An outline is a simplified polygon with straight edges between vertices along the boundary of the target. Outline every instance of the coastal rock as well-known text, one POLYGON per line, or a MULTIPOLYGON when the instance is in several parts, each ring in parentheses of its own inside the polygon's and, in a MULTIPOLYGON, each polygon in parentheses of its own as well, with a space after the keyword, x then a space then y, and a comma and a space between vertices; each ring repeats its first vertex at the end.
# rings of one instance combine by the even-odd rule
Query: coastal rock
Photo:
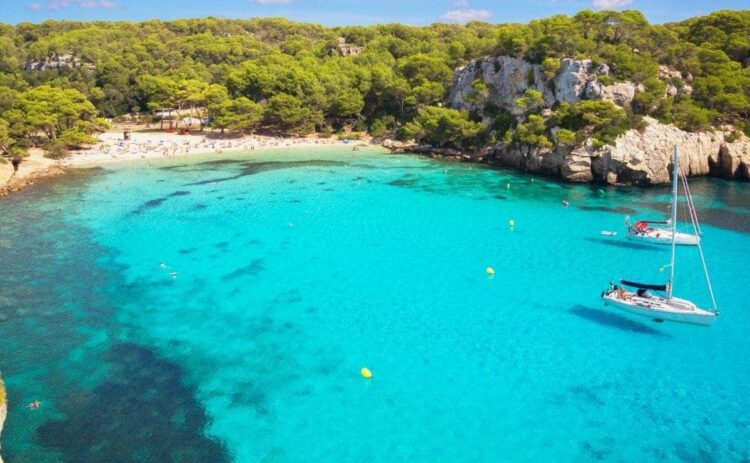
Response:
POLYGON ((597 73, 595 71, 591 60, 575 60, 567 58, 560 61, 561 65, 554 79, 554 88, 555 100, 560 103, 567 102, 578 102, 583 98, 590 83, 596 80, 597 73))
POLYGON ((614 146, 607 145, 595 149, 589 141, 582 146, 571 148, 559 146, 555 149, 544 149, 523 145, 496 145, 490 155, 486 156, 486 162, 502 165, 523 171, 561 178, 570 182, 598 182, 610 184, 628 184, 649 185, 670 183, 674 145, 679 147, 681 169, 687 176, 715 175, 729 178, 750 179, 750 139, 743 136, 730 143, 725 142, 721 131, 692 133, 681 130, 675 126, 662 124, 651 118, 644 118, 647 127, 641 132, 632 129, 616 139, 614 146))
MULTIPOLYGON (((479 113, 487 124, 491 121, 491 117, 485 117, 482 110, 489 105, 501 107, 519 118, 523 116, 523 110, 515 105, 516 100, 522 96, 526 90, 533 89, 542 93, 545 107, 550 108, 557 104, 568 102, 573 103, 586 99, 598 99, 610 101, 623 108, 630 108, 637 93, 644 91, 643 86, 627 81, 619 81, 606 86, 598 77, 609 76, 609 67, 605 65, 595 66, 590 59, 577 60, 569 58, 562 59, 559 67, 552 76, 545 74, 540 66, 515 57, 505 56, 496 56, 472 61, 465 66, 456 70, 448 101, 451 107, 479 113), (487 95, 477 96, 473 83, 478 80, 484 82, 490 90, 487 95)), ((680 71, 664 66, 659 67, 659 78, 666 83, 666 95, 691 94, 694 89, 684 81, 680 71)))
POLYGON ((658 75, 659 79, 663 80, 674 79, 678 79, 676 78, 682 79, 682 74, 679 70, 673 69, 668 66, 664 65, 659 65, 658 70, 658 75))
POLYGON ((11 179, 13 177, 14 171, 13 167, 10 161, 0 157, 0 188, 6 185, 11 179))
POLYGON ((489 163, 497 164, 532 173, 536 173, 555 177, 560 175, 560 168, 564 155, 555 150, 524 145, 520 146, 504 146, 499 144, 487 159, 489 163))
POLYGON ((750 140, 743 135, 736 141, 729 143, 722 143, 719 151, 716 157, 708 159, 711 166, 712 174, 726 178, 750 180, 750 140))
POLYGON ((451 107, 467 110, 481 110, 486 103, 492 103, 504 109, 517 116, 523 115, 523 110, 515 106, 515 101, 522 96, 527 89, 535 89, 541 92, 547 105, 551 106, 555 100, 554 94, 548 85, 539 65, 534 65, 518 58, 506 56, 497 56, 472 61, 466 66, 457 70, 454 76, 454 81, 448 101, 451 107), (486 83, 491 89, 486 101, 481 102, 476 99, 475 91, 472 85, 477 79, 486 83))
POLYGON ((662 124, 651 118, 645 118, 646 126, 645 131, 630 130, 616 139, 615 146, 604 146, 593 154, 600 159, 591 166, 594 179, 613 184, 655 184, 668 183, 670 179, 671 163, 674 147, 678 146, 680 155, 681 169, 689 176, 701 176, 709 173, 709 156, 718 154, 724 139, 720 133, 706 132, 692 133, 683 131, 674 126, 662 124))
POLYGON ((592 155, 584 145, 573 150, 563 158, 561 168, 561 175, 566 181, 583 183, 593 182, 592 165, 592 155))
MULTIPOLYGON (((532 89, 541 92, 546 107, 550 108, 557 104, 568 102, 574 103, 586 99, 602 99, 611 101, 622 107, 629 107, 639 89, 636 85, 630 82, 617 82, 611 85, 605 85, 597 79, 610 73, 607 65, 594 66, 591 60, 576 60, 568 58, 561 60, 560 66, 552 77, 544 74, 540 66, 515 57, 499 56, 475 60, 463 67, 456 70, 448 101, 451 107, 471 111, 475 111, 482 115, 484 107, 489 104, 500 107, 520 118, 523 114, 523 110, 515 105, 516 100, 524 95, 527 90, 532 89), (479 99, 472 84, 478 80, 484 82, 490 89, 489 94, 479 99)), ((486 118, 488 123, 492 118, 486 118)))
POLYGON ((630 82, 617 82, 611 85, 604 85, 598 81, 592 81, 587 85, 585 94, 588 99, 598 99, 611 101, 620 107, 627 108, 631 107, 637 91, 637 86, 630 82))
POLYGON ((413 151, 418 145, 413 141, 401 141, 390 139, 386 139, 382 141, 381 145, 385 148, 389 149, 392 153, 403 153, 413 151))

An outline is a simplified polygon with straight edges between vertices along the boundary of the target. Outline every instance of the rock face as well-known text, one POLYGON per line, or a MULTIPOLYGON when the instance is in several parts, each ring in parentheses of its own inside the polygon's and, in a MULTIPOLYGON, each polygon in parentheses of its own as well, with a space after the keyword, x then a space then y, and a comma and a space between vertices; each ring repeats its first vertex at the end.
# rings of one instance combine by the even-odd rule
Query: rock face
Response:
POLYGON ((521 59, 505 56, 499 56, 470 62, 467 66, 456 71, 454 82, 449 98, 449 104, 453 107, 468 110, 481 110, 488 101, 501 107, 516 115, 520 115, 524 112, 516 107, 514 103, 529 88, 540 91, 548 105, 554 104, 554 95, 546 83, 539 65, 533 65, 521 59), (476 102, 473 97, 475 91, 472 85, 475 80, 480 80, 488 84, 490 90, 487 102, 476 102))
MULTIPOLYGON (((750 179, 750 140, 742 134, 731 141, 725 141, 723 131, 690 133, 645 117, 646 127, 642 132, 631 130, 620 136, 613 146, 594 148, 589 141, 578 147, 557 146, 553 149, 543 149, 532 146, 506 146, 499 144, 482 156, 483 162, 498 164, 530 172, 557 177, 574 182, 601 182, 611 184, 659 184, 669 182, 674 145, 679 147, 682 169, 689 176, 713 175, 728 178, 750 179)), ((611 82, 607 65, 595 66, 591 60, 562 59, 555 73, 544 72, 540 66, 510 56, 497 56, 474 61, 456 71, 448 102, 451 107, 476 112, 487 125, 493 113, 484 114, 485 108, 499 107, 514 115, 521 121, 525 111, 514 104, 530 88, 542 93, 544 104, 541 113, 546 119, 556 105, 568 102, 574 103, 586 99, 608 100, 621 107, 630 108, 638 92, 644 91, 643 86, 628 82, 611 82), (477 81, 484 82, 482 86, 475 85, 477 81)), ((672 96, 693 91, 688 84, 692 78, 666 66, 659 66, 659 77, 666 85, 666 94, 672 96)))
MULTIPOLYGON (((515 101, 522 96, 526 90, 533 89, 542 93, 546 107, 565 102, 577 102, 583 99, 598 99, 611 101, 616 105, 626 108, 630 108, 637 92, 644 90, 642 86, 627 81, 617 82, 607 85, 600 81, 600 77, 609 75, 609 67, 605 64, 596 66, 591 60, 562 59, 559 67, 553 75, 545 74, 539 65, 529 63, 521 59, 507 56, 498 56, 475 60, 456 71, 448 102, 451 107, 482 113, 483 107, 490 103, 500 107, 517 116, 521 116, 524 111, 515 105, 515 101), (484 100, 476 98, 475 91, 472 85, 477 80, 483 81, 491 89, 484 100)), ((682 93, 692 93, 692 87, 684 83, 680 72, 665 66, 659 66, 659 78, 667 84, 666 94, 672 96, 682 93)))
POLYGON ((577 148, 558 147, 554 150, 523 146, 508 146, 498 145, 492 153, 486 157, 488 162, 502 165, 533 173, 558 177, 570 182, 597 182, 611 184, 630 184, 647 185, 669 183, 674 145, 679 147, 681 169, 689 176, 715 175, 727 178, 750 179, 750 139, 743 136, 730 143, 725 142, 722 132, 709 132, 689 133, 670 125, 662 124, 652 118, 645 118, 647 125, 645 131, 630 130, 618 138, 614 146, 607 145, 598 149, 588 144, 577 148))
POLYGON ((562 60, 560 66, 553 75, 544 74, 540 66, 514 57, 498 56, 472 61, 466 66, 457 70, 454 76, 454 83, 448 99, 450 107, 481 112, 489 102, 517 116, 523 115, 523 110, 515 106, 515 101, 522 96, 526 90, 531 89, 541 92, 546 106, 551 107, 557 103, 577 102, 585 98, 593 98, 610 99, 616 103, 631 104, 636 87, 630 83, 618 83, 611 86, 605 86, 598 81, 598 77, 609 75, 609 69, 606 65, 594 66, 591 60, 575 60, 567 58, 562 60), (472 84, 478 80, 483 81, 491 90, 484 101, 478 101, 472 84))
POLYGON ((611 85, 604 85, 598 81, 593 81, 586 86, 586 97, 590 99, 599 99, 611 101, 617 105, 623 107, 630 107, 635 97, 638 87, 634 84, 630 82, 618 82, 611 85))
POLYGON ((95 66, 91 63, 85 63, 70 53, 64 54, 54 54, 46 59, 42 60, 30 60, 24 63, 24 71, 41 71, 49 69, 56 69, 82 67, 89 71, 95 71, 95 66))
POLYGON ((414 150, 418 145, 412 141, 402 141, 394 140, 389 138, 382 141, 380 145, 390 150, 390 151, 394 153, 402 153, 414 151, 414 150))
POLYGON ((708 158, 711 174, 725 178, 750 180, 750 139, 742 135, 739 139, 731 143, 723 143, 717 156, 708 158))

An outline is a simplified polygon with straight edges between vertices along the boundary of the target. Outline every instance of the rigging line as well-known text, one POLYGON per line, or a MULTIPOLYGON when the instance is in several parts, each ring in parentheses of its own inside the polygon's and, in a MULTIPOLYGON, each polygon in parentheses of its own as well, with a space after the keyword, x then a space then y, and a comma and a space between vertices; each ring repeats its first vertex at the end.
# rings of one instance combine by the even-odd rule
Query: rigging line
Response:
POLYGON ((681 176, 683 185, 686 195, 688 206, 688 210, 692 221, 694 221, 696 226, 697 226, 696 231, 699 236, 703 234, 702 233, 695 208, 694 202, 688 184, 687 177, 683 174, 681 169, 681 176))
MULTIPOLYGON (((707 285, 711 299, 714 312, 718 314, 719 311, 716 303, 712 286, 707 267, 703 251, 700 242, 698 242, 698 247, 699 253, 702 263, 707 285)), ((696 231, 697 234, 697 228, 696 231)))
MULTIPOLYGON (((686 194, 688 209, 691 213, 691 220, 694 230, 697 235, 701 235, 700 226, 698 220, 697 214, 693 200, 689 190, 686 177, 682 176, 683 184, 686 194)), ((697 245, 702 264, 707 285, 711 299, 713 311, 717 314, 719 313, 712 286, 700 240, 699 239, 697 245)))

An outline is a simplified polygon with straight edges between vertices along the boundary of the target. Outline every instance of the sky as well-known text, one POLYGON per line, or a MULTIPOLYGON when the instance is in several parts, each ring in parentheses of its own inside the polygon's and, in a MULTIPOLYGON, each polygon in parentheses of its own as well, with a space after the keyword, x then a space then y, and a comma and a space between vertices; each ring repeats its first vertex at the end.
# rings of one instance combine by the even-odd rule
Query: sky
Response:
POLYGON ((50 19, 98 20, 123 20, 168 19, 211 16, 228 18, 285 17, 292 20, 319 23, 331 26, 397 22, 414 25, 422 25, 437 22, 464 22, 476 19, 494 23, 515 22, 527 22, 531 19, 562 13, 572 14, 584 8, 601 9, 637 9, 643 12, 652 23, 675 21, 721 9, 750 9, 750 0, 386 0, 376 1, 354 0, 0 0, 0 22, 14 24, 21 22, 39 22, 50 19))

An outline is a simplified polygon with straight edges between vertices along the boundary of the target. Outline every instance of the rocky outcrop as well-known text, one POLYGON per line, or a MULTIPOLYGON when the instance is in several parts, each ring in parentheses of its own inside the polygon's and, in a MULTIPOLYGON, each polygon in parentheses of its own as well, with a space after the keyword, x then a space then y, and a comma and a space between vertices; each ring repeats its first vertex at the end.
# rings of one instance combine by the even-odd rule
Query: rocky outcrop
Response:
POLYGON ((632 100, 632 96, 628 99, 628 90, 617 84, 610 88, 597 81, 598 77, 609 75, 609 68, 605 65, 595 66, 591 60, 583 60, 563 59, 558 69, 551 75, 542 71, 541 66, 517 58, 506 56, 498 56, 472 61, 466 66, 457 70, 454 76, 454 83, 448 99, 450 107, 481 112, 488 103, 502 108, 514 115, 521 116, 524 111, 514 103, 529 89, 537 90, 542 94, 546 108, 565 102, 577 102, 585 98, 610 98, 614 101, 629 104, 632 100), (489 89, 488 95, 478 99, 473 84, 478 80, 484 82, 489 89))
MULTIPOLYGON (((725 140, 724 131, 687 132, 645 117, 645 130, 631 130, 618 137, 613 146, 594 147, 590 140, 578 147, 558 146, 554 149, 498 144, 482 156, 483 161, 530 172, 558 177, 571 182, 601 182, 611 184, 659 184, 669 182, 674 145, 679 147, 682 169, 689 176, 713 175, 728 178, 750 179, 750 139, 742 135, 733 136, 734 140, 725 140)), ((590 60, 562 59, 557 70, 544 72, 541 66, 508 56, 497 56, 473 61, 456 71, 448 102, 451 107, 476 112, 487 125, 491 119, 492 113, 485 114, 485 108, 502 108, 523 121, 525 109, 517 106, 516 102, 529 88, 541 92, 544 104, 541 113, 546 120, 557 105, 567 102, 575 103, 585 99, 608 100, 621 107, 630 108, 638 93, 644 91, 644 87, 630 82, 612 82, 607 65, 596 65, 590 60)), ((658 78, 665 83, 667 96, 693 92, 689 83, 693 78, 666 66, 660 66, 658 78)))
MULTIPOLYGON (((605 84, 603 76, 609 77, 609 68, 606 64, 596 65, 590 60, 561 59, 559 68, 551 75, 542 71, 541 66, 517 58, 506 56, 498 56, 475 60, 456 71, 448 102, 451 107, 477 112, 481 115, 488 104, 500 107, 519 117, 523 114, 523 109, 516 106, 515 102, 524 95, 525 91, 531 89, 541 92, 547 108, 566 102, 577 102, 583 99, 598 99, 611 101, 616 105, 627 108, 631 106, 637 92, 644 91, 644 86, 625 81, 605 84), (477 81, 483 81, 489 89, 488 95, 478 96, 473 84, 477 81)), ((692 93, 692 87, 684 82, 690 80, 691 76, 683 80, 682 73, 666 66, 659 66, 659 78, 666 83, 666 94, 673 96, 682 93, 692 93)))
POLYGON ((481 112, 488 102, 503 108, 515 115, 520 115, 524 112, 515 106, 515 101, 522 96, 527 89, 531 88, 540 91, 548 105, 552 105, 554 101, 554 96, 545 79, 539 65, 533 65, 521 59, 505 56, 499 56, 470 62, 467 66, 458 69, 454 77, 454 83, 448 100, 451 107, 469 110, 475 110, 481 112), (482 81, 489 86, 489 93, 485 101, 477 101, 473 83, 478 80, 482 81))
POLYGON ((645 131, 630 130, 618 138, 614 146, 606 146, 591 153, 602 161, 593 164, 592 171, 595 180, 613 184, 623 183, 628 184, 657 184, 669 182, 674 145, 679 147, 681 169, 689 176, 700 176, 709 174, 709 157, 718 154, 723 144, 723 135, 719 132, 706 132, 692 133, 683 131, 671 125, 662 124, 652 118, 645 118, 646 126, 645 131))
POLYGON ((630 82, 619 82, 609 85, 604 85, 598 81, 594 81, 586 86, 586 97, 589 99, 598 99, 611 101, 621 107, 630 107, 635 97, 637 91, 639 91, 639 87, 630 82))
POLYGON ((64 54, 53 54, 49 57, 43 60, 29 60, 24 63, 24 71, 41 71, 51 69, 57 69, 83 67, 85 69, 89 71, 94 71, 96 68, 94 64, 84 62, 70 53, 64 54))
POLYGON ((730 143, 723 143, 717 155, 708 159, 710 170, 712 175, 733 179, 739 179, 750 180, 750 139, 741 135, 739 139, 730 143))
POLYGON ((503 166, 526 172, 560 178, 568 182, 649 185, 669 183, 670 179, 674 146, 679 148, 681 169, 690 177, 709 175, 733 179, 750 179, 750 138, 743 135, 728 143, 722 131, 692 133, 681 130, 671 125, 662 124, 652 118, 645 118, 646 128, 642 132, 631 130, 617 138, 614 146, 606 145, 596 149, 589 140, 583 146, 573 147, 540 148, 527 145, 497 145, 487 149, 470 152, 407 143, 391 142, 382 144, 395 152, 409 152, 429 155, 443 159, 459 161, 479 162, 503 166))
POLYGON ((412 141, 402 141, 394 140, 389 138, 383 140, 380 144, 385 148, 389 149, 392 153, 398 153, 413 152, 418 145, 412 141))
POLYGON ((37 150, 30 150, 31 154, 20 162, 16 172, 10 160, 0 159, 0 197, 19 191, 25 187, 34 184, 38 178, 55 176, 64 173, 63 166, 59 162, 43 157, 42 153, 37 150))

